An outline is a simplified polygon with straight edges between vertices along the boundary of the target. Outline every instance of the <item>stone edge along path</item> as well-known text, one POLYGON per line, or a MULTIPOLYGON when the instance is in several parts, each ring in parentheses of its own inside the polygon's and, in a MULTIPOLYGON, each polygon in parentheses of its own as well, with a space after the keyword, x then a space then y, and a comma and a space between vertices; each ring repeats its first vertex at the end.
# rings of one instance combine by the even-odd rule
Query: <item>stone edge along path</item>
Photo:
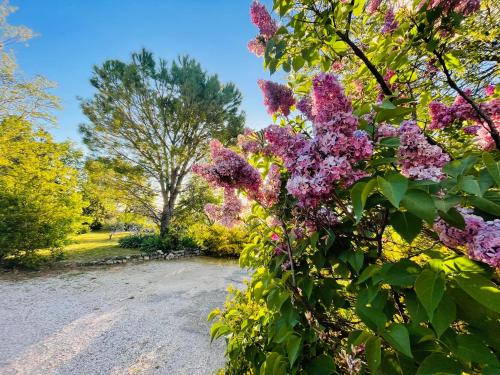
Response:
POLYGON ((201 250, 197 249, 183 249, 185 250, 173 251, 168 253, 164 253, 163 251, 159 250, 153 253, 145 253, 123 256, 119 256, 107 257, 102 259, 86 262, 76 262, 72 264, 78 267, 101 266, 121 264, 132 262, 140 262, 152 260, 173 260, 183 258, 188 258, 202 255, 201 250))

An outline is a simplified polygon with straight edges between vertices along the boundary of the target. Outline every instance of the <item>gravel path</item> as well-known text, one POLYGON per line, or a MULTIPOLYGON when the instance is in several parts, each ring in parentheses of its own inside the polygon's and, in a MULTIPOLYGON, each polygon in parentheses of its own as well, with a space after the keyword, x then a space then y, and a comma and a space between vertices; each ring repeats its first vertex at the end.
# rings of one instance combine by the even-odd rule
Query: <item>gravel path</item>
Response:
POLYGON ((235 263, 201 258, 194 258, 186 260, 157 262, 112 267, 107 269, 89 270, 75 270, 63 274, 42 276, 18 280, 2 278, 0 284, 0 375, 97 374, 211 374, 223 365, 224 343, 219 340, 210 345, 208 333, 210 325, 205 318, 211 310, 224 304, 227 285, 240 286, 246 275, 235 263))

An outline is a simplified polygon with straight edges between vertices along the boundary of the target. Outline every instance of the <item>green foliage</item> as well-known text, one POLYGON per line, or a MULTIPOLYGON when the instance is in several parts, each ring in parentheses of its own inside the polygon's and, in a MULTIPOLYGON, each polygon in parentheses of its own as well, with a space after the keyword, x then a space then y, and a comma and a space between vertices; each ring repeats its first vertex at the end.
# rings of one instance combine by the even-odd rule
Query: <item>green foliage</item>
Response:
POLYGON ((205 253, 213 256, 228 257, 238 257, 246 243, 246 237, 248 233, 243 228, 235 227, 229 229, 219 224, 209 224, 197 223, 188 228, 188 234, 205 253))
POLYGON ((0 122, 0 259, 11 256, 18 257, 28 256, 36 250, 43 248, 57 248, 65 244, 68 236, 76 231, 82 220, 81 214, 84 203, 78 189, 78 172, 72 165, 72 161, 78 157, 68 143, 56 143, 45 131, 32 129, 32 125, 22 120, 10 118, 0 122))

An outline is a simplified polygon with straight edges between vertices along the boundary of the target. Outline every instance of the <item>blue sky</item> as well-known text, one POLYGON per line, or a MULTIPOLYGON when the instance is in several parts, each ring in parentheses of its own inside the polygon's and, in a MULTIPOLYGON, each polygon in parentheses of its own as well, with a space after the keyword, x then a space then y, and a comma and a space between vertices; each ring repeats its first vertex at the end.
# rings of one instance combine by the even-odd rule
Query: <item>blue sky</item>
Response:
MULTIPOLYGON (((217 73, 223 82, 233 81, 242 92, 244 97, 242 108, 247 113, 247 127, 262 128, 272 121, 262 105, 262 96, 256 82, 260 78, 269 78, 263 68, 262 60, 249 53, 246 48, 247 42, 257 34, 257 30, 249 19, 250 0, 52 0, 48 1, 32 0, 10 0, 11 4, 20 9, 8 19, 11 24, 24 24, 40 35, 30 41, 28 46, 16 47, 16 56, 21 69, 29 76, 40 74, 57 83, 59 87, 53 92, 60 97, 63 109, 57 113, 58 127, 50 130, 58 140, 70 139, 79 144, 78 124, 87 121, 80 110, 77 96, 85 98, 90 97, 93 91, 89 83, 92 66, 111 58, 128 60, 131 52, 139 50, 144 47, 154 52, 156 56, 170 60, 180 54, 188 54, 199 61, 209 73, 217 73)), ((271 1, 262 1, 269 6, 271 1)))

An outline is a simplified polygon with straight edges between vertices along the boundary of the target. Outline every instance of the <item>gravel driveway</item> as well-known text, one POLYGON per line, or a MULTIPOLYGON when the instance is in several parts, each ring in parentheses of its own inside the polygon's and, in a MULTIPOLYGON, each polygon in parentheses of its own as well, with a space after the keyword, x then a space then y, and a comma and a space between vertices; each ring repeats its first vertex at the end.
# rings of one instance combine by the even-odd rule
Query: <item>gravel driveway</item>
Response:
POLYGON ((208 333, 210 325, 205 318, 211 310, 223 304, 228 284, 239 286, 246 275, 235 263, 202 258, 192 258, 187 260, 152 262, 93 270, 74 270, 66 273, 14 280, 7 278, 0 279, 0 374, 44 374, 118 374, 211 374, 223 365, 224 343, 219 340, 210 345, 208 333))

